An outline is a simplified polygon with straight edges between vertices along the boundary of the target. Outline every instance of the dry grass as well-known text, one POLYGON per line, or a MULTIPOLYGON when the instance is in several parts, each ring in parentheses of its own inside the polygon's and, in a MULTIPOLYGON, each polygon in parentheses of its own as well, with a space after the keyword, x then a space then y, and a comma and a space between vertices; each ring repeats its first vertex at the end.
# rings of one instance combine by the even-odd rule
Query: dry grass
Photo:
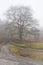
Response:
POLYGON ((36 50, 31 50, 29 49, 27 50, 23 48, 18 48, 15 46, 11 45, 10 47, 9 45, 9 49, 13 55, 17 55, 27 58, 32 58, 34 60, 43 60, 43 52, 40 52, 36 50))
POLYGON ((16 46, 11 45, 10 47, 9 45, 9 49, 13 55, 18 55, 18 48, 17 50, 16 46))
POLYGON ((24 43, 19 44, 21 43, 17 44, 14 45, 18 47, 22 47, 26 48, 30 47, 30 44, 24 43))
POLYGON ((18 43, 20 44, 14 44, 15 46, 20 47, 28 48, 39 49, 43 49, 43 43, 20 43, 22 44, 18 43))
POLYGON ((0 53, 1 51, 1 45, 0 47, 0 53))
POLYGON ((31 48, 36 49, 43 49, 43 43, 31 43, 31 48))

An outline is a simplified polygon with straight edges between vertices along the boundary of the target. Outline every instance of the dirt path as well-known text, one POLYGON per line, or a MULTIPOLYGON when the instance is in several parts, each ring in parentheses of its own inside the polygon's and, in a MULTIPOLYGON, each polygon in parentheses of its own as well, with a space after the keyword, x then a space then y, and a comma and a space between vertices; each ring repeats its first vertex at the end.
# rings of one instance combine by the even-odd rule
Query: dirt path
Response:
MULTIPOLYGON (((11 63, 12 60, 12 63, 13 63, 12 65, 17 65, 17 64, 14 64, 13 62, 17 62, 18 63, 18 65, 43 65, 43 62, 34 62, 34 61, 28 61, 22 58, 24 58, 16 57, 16 56, 14 56, 10 52, 8 48, 10 46, 10 44, 7 44, 2 46, 2 49, 0 54, 3 59, 6 60, 6 63, 7 61, 11 63)), ((3 64, 3 65, 7 65, 7 64, 3 64)), ((4 62, 5 62, 5 61, 4 62)), ((1 62, 0 62, 1 63, 1 62)), ((3 63, 3 62, 2 62, 3 63)), ((0 64, 1 65, 1 64, 0 64)))

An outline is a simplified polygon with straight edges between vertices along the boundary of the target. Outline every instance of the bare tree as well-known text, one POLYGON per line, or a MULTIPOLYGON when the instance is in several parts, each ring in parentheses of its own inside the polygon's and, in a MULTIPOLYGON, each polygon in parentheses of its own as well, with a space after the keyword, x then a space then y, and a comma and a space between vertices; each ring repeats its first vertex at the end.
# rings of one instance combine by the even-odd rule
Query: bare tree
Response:
POLYGON ((36 34, 36 30, 38 30, 37 26, 39 25, 37 24, 36 19, 35 21, 32 15, 31 9, 28 7, 12 7, 8 10, 7 10, 6 14, 8 25, 7 24, 7 29, 5 29, 10 31, 10 33, 14 34, 12 33, 13 31, 15 35, 15 32, 19 37, 20 41, 22 41, 25 35, 26 36, 28 34, 35 35, 36 34))

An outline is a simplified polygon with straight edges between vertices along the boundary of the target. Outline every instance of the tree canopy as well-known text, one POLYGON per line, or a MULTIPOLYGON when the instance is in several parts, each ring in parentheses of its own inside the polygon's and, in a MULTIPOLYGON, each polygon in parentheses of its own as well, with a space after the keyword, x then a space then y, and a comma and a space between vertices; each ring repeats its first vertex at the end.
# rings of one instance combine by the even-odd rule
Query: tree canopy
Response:
POLYGON ((33 17, 31 9, 28 7, 15 7, 13 6, 9 8, 6 13, 6 19, 7 23, 6 30, 9 31, 10 34, 13 35, 18 35, 19 39, 22 40, 24 39, 26 35, 34 35, 38 34, 38 23, 36 19, 33 18, 35 17, 33 17))

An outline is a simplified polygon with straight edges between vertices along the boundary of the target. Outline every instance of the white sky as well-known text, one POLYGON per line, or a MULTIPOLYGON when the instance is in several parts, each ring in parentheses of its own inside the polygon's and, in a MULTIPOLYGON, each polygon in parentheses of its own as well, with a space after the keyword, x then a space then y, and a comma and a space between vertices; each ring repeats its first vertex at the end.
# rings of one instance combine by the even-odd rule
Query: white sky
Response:
POLYGON ((0 18, 4 19, 3 18, 5 17, 3 15, 6 11, 6 9, 7 11, 9 7, 13 5, 16 6, 29 6, 33 9, 34 15, 34 17, 38 19, 40 26, 43 27, 43 0, 0 0, 0 18))

